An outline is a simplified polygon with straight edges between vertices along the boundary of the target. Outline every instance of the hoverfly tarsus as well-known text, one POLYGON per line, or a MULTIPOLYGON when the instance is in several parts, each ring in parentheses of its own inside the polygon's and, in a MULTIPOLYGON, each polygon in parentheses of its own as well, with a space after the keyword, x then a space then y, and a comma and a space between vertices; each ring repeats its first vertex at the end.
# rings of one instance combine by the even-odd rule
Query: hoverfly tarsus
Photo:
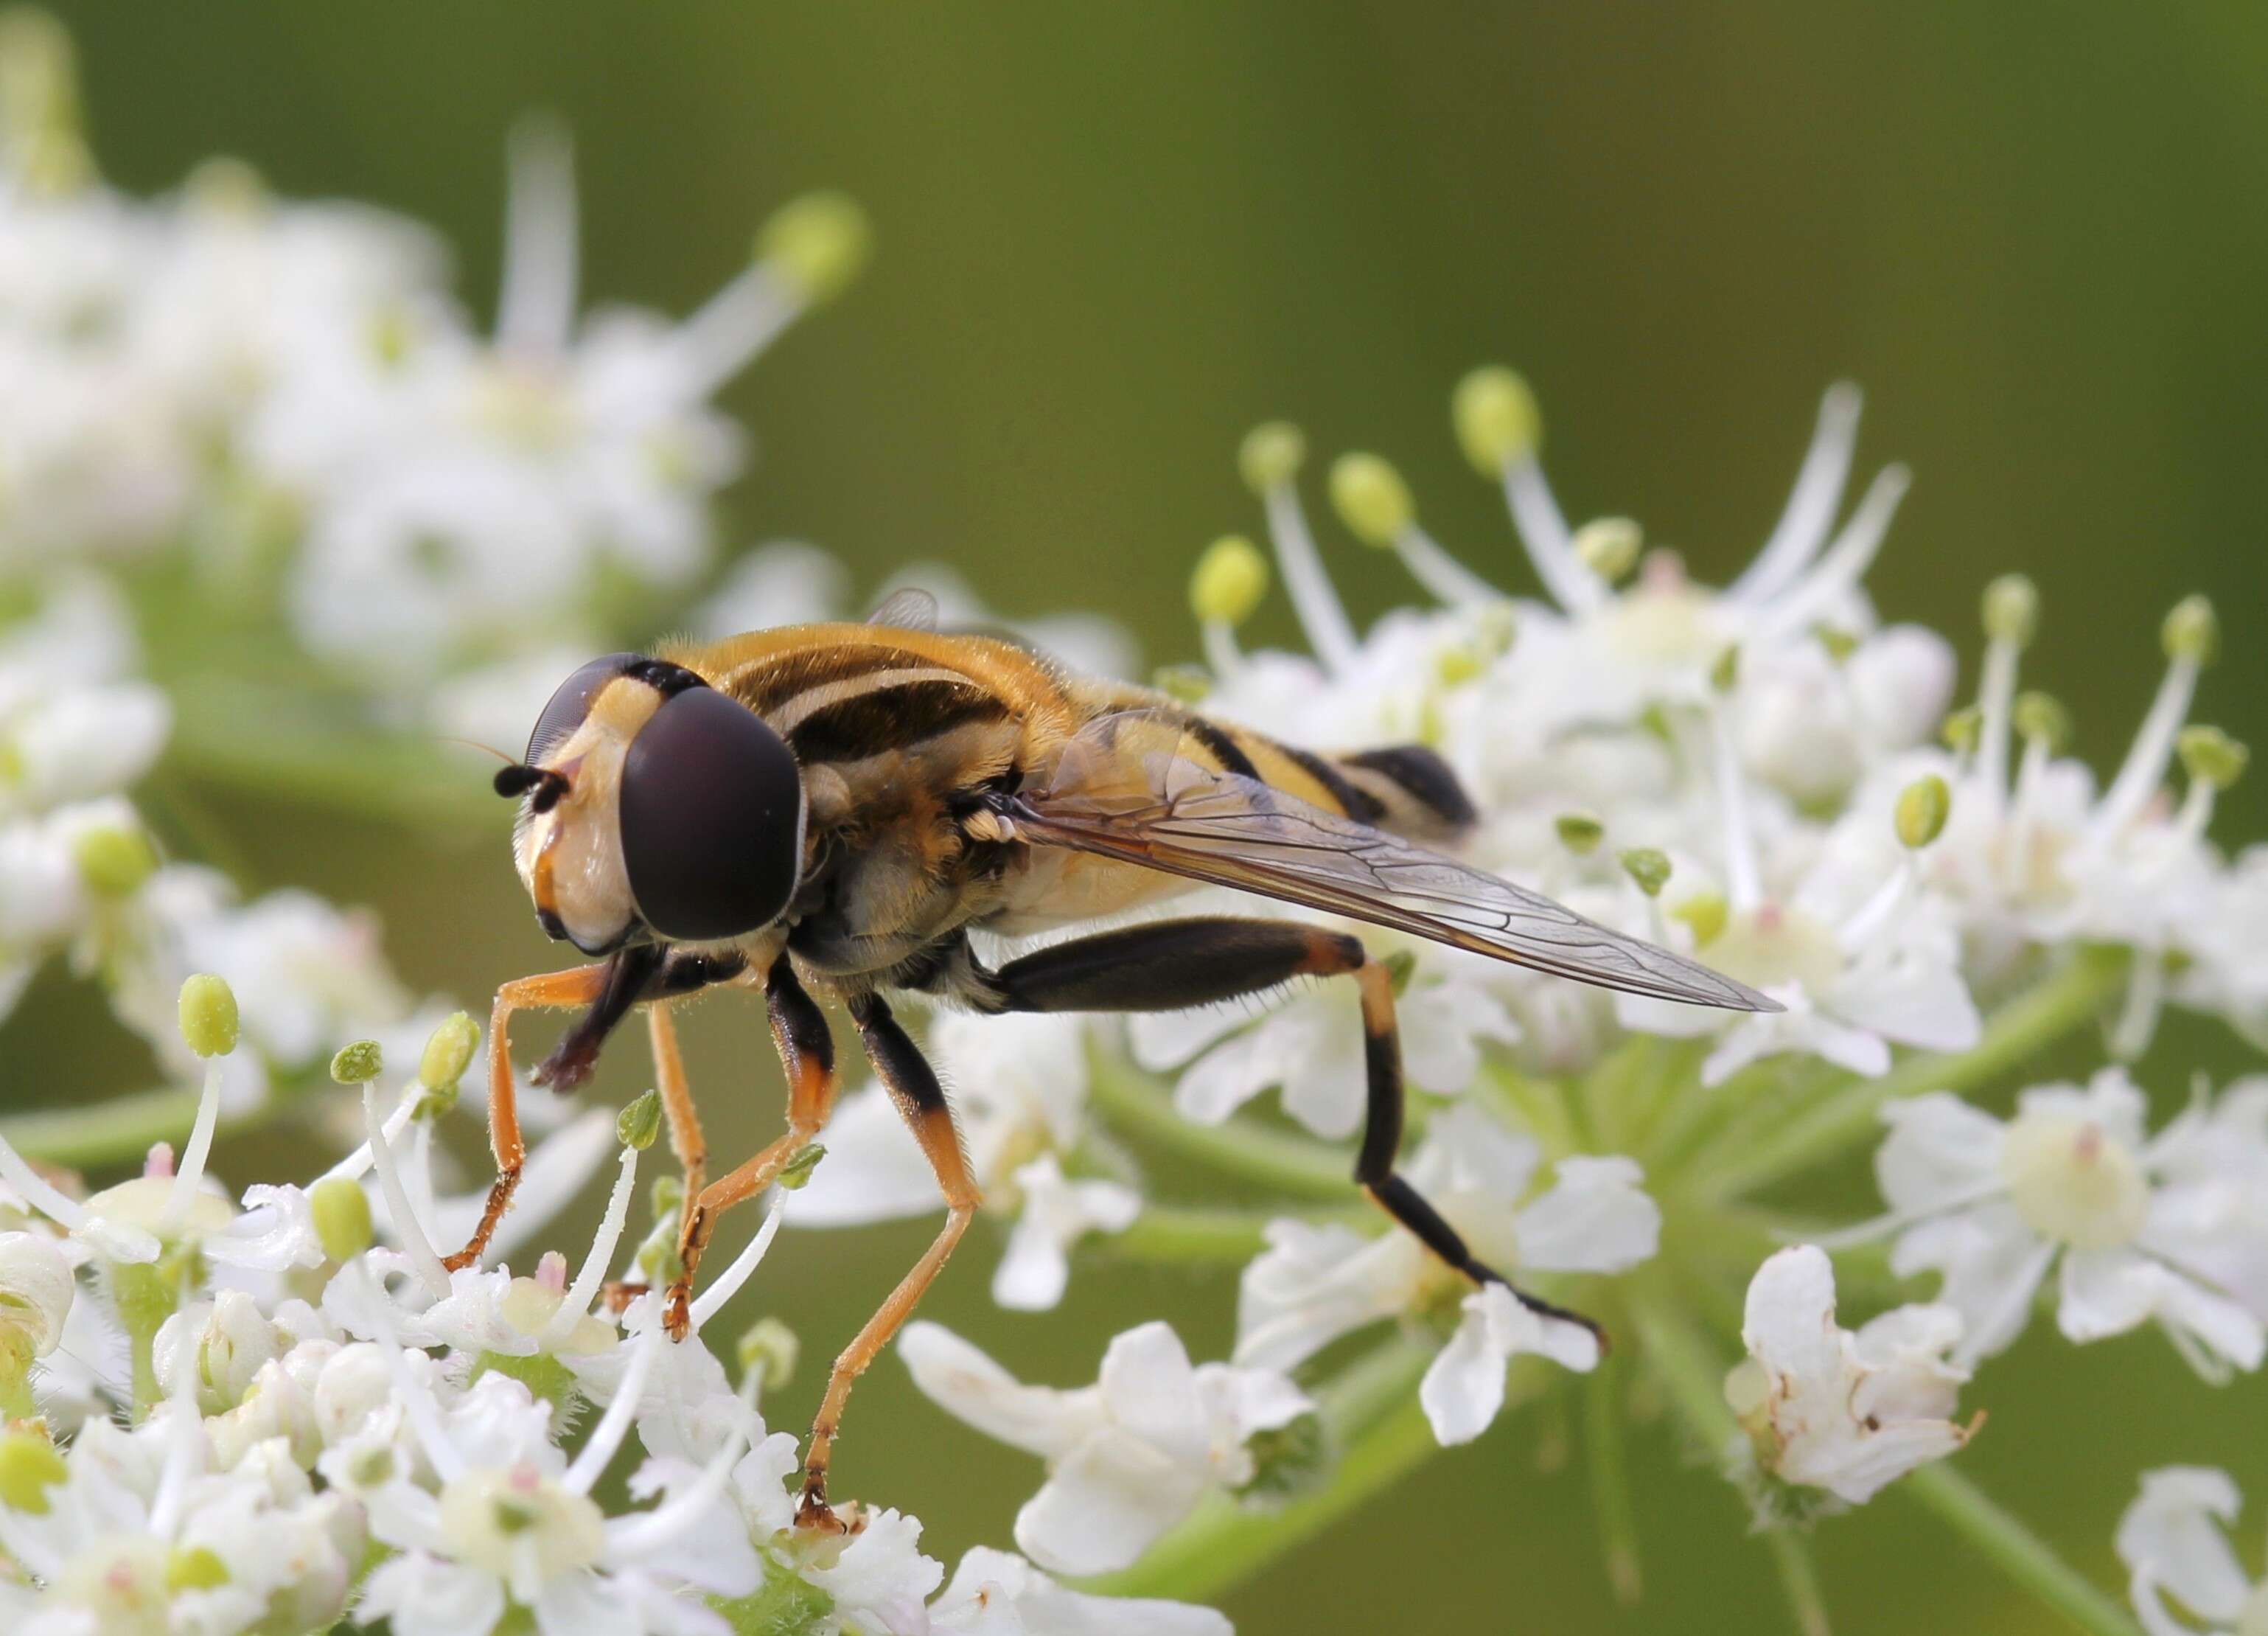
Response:
POLYGON ((1403 1102, 1391 976, 1354 936, 1311 923, 1211 916, 1125 924, 988 967, 970 946, 972 930, 1013 938, 1127 911, 1201 881, 1240 888, 1616 990, 1738 1011, 1778 1009, 1767 997, 1679 955, 1593 924, 1547 899, 1425 848, 1469 825, 1475 813, 1451 772, 1432 752, 1410 746, 1325 757, 1211 719, 1148 689, 1072 676, 1011 641, 939 632, 928 598, 901 593, 866 623, 800 626, 591 661, 563 683, 536 724, 525 760, 497 776, 499 792, 521 799, 514 858, 545 931, 597 957, 593 964, 504 984, 496 999, 489 1038, 492 1145, 500 1171, 478 1228, 452 1265, 476 1260, 510 1200, 522 1159, 506 1028, 515 1011, 548 1006, 585 1011, 534 1077, 563 1089, 586 1076, 608 1032, 644 1004, 673 1146, 688 1174, 678 1278, 665 1299, 669 1331, 686 1333, 690 1285, 719 1212, 765 1190, 817 1136, 837 1089, 831 1035, 812 991, 838 999, 933 1167, 949 1211, 937 1239, 835 1364, 807 1452, 802 1519, 824 1522, 829 1452, 852 1382, 895 1331, 961 1237, 978 1202, 940 1085, 883 997, 907 991, 988 1013, 1179 1010, 1260 992, 1304 975, 1354 979, 1367 1043, 1368 1115, 1352 1180, 1447 1263, 1476 1281, 1501 1281, 1396 1171, 1403 1102), (728 1175, 711 1181, 667 1009, 671 998, 719 984, 762 989, 789 1085, 786 1133, 728 1175))

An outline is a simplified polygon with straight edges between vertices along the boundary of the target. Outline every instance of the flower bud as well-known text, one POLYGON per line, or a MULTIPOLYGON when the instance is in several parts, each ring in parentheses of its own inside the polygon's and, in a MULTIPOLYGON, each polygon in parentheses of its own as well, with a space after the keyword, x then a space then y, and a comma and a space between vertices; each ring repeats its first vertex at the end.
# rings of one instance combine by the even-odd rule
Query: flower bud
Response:
POLYGON ((178 999, 178 1022, 183 1040, 195 1055, 208 1058, 227 1055, 236 1048, 239 1030, 239 1010, 232 990, 224 979, 210 974, 196 974, 183 981, 178 999))
POLYGON ((1279 421, 1261 424, 1247 434, 1239 450, 1238 463, 1242 480, 1255 494, 1263 496, 1293 479, 1306 458, 1305 438, 1297 426, 1279 421))
POLYGON ((1950 792, 1945 779, 1933 773, 1911 782, 1901 792, 1895 807, 1894 827, 1901 844, 1911 850, 1918 850, 1933 843, 1942 832, 1949 814, 1950 792))
POLYGON ((1982 601, 1982 621, 1988 637, 1993 641, 2008 643, 2021 649, 2029 645, 2036 633, 2038 614, 2038 593, 2030 578, 2019 573, 1999 577, 1987 586, 1982 601))
POLYGON ((7 1338, 10 1351, 20 1338, 25 1362, 47 1356, 57 1345, 77 1289, 70 1261, 56 1240, 43 1233, 17 1231, 0 1234, 0 1335, 7 1338))
POLYGON ((759 1320, 740 1336, 737 1346, 739 1362, 744 1373, 755 1372, 758 1384, 765 1391, 784 1388, 792 1382, 799 1356, 799 1342, 792 1330, 777 1317, 767 1316, 759 1320))
POLYGON ((281 1354, 277 1327, 264 1315, 249 1293, 233 1289, 218 1292, 198 1338, 196 1355, 202 1386, 210 1389, 218 1410, 232 1408, 240 1402, 261 1367, 281 1354))
POLYGON ((1518 373, 1500 366, 1487 366, 1472 371, 1458 383, 1452 399, 1452 424, 1457 440, 1469 461, 1483 476, 1494 479, 1511 465, 1532 456, 1541 445, 1541 414, 1530 387, 1518 373))
POLYGON ((2217 727, 2204 724, 2185 727, 2176 740, 2177 750, 2185 770, 2193 781, 2223 791, 2241 779, 2249 761, 2248 748, 2217 727))
POLYGON ((322 1364, 313 1391, 314 1416, 317 1429, 327 1446, 342 1441, 359 1430, 367 1417, 393 1400, 393 1378, 384 1352, 374 1343, 350 1342, 322 1364))
POLYGON ((2209 665, 2218 655, 2218 623, 2212 604, 2205 596, 2193 594, 2178 602, 2165 618, 2161 631, 2162 645, 2169 660, 2184 660, 2199 666, 2209 665))
POLYGON ((617 1137, 622 1146, 642 1153, 652 1146, 661 1130, 663 1111, 658 1090, 648 1089, 621 1111, 617 1122, 617 1137))
POLYGON ((2027 741, 2043 741, 2051 753, 2059 752, 2069 744, 2072 735, 2072 721, 2068 711, 2051 695, 2036 690, 2029 690, 2018 696, 2012 705, 2011 720, 2016 733, 2027 741))
POLYGON ((872 252, 872 227, 866 213, 854 199, 837 192, 814 192, 792 200, 775 212, 762 229, 757 240, 757 256, 791 291, 805 302, 815 305, 836 297, 856 277, 872 252))
POLYGON ((311 1212, 317 1236, 328 1259, 342 1264, 370 1248, 373 1241, 372 1212, 367 1197, 359 1183, 341 1175, 320 1180, 310 1191, 311 1212))
POLYGON ((1241 624, 1256 608, 1269 587, 1270 571, 1266 557, 1247 537, 1231 534, 1218 539, 1200 556, 1189 582, 1189 600, 1193 613, 1201 622, 1220 622, 1233 626, 1241 624))
POLYGON ((1572 546, 1577 556, 1598 576, 1610 585, 1621 580, 1635 568, 1643 549, 1644 538, 1641 525, 1626 517, 1602 517, 1585 524, 1573 533, 1572 546))
POLYGON ((1658 898, 1672 874, 1672 863, 1665 852, 1654 848, 1638 848, 1624 851, 1618 859, 1624 869, 1648 898, 1658 898))
POLYGON ((31 1515, 45 1515, 51 1507, 46 1492, 66 1482, 70 1470, 63 1458, 46 1435, 37 1431, 13 1430, 0 1433, 0 1507, 31 1515))
POLYGON ((1414 501, 1405 483, 1391 463, 1374 454, 1358 452, 1344 454, 1334 462, 1328 480, 1331 501, 1346 527, 1360 540, 1373 546, 1388 547, 1415 519, 1414 501))
POLYGON ((777 1185, 786 1190, 798 1190, 807 1184, 818 1163, 824 1158, 826 1150, 822 1146, 814 1144, 802 1149, 789 1161, 777 1178, 777 1185))
POLYGON ((156 870, 159 861, 147 836, 137 828, 118 825, 101 825, 81 831, 73 843, 73 859, 83 881, 93 891, 106 897, 122 898, 133 894, 156 870))
POLYGON ((365 1039, 351 1043, 342 1048, 335 1056, 330 1065, 332 1080, 342 1085, 359 1085, 377 1079, 384 1069, 381 1048, 376 1040, 365 1039))
POLYGON ((452 1013, 434 1028, 422 1050, 417 1072, 420 1084, 429 1091, 442 1091, 455 1087, 471 1064, 479 1039, 479 1028, 469 1014, 462 1011, 452 1013))
POLYGON ((1594 851, 1603 837, 1604 827, 1601 821, 1588 814, 1572 813, 1561 815, 1555 820, 1555 829, 1562 844, 1571 851, 1580 856, 1587 856, 1594 851))

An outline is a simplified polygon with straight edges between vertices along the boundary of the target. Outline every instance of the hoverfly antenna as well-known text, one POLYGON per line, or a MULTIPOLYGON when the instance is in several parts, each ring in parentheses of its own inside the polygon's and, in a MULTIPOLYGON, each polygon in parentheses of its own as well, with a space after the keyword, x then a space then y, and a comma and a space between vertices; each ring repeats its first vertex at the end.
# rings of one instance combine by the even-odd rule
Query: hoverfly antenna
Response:
POLYGON ((533 792, 533 810, 538 813, 549 811, 569 789, 568 780, 558 772, 515 763, 500 769, 493 778, 493 786, 498 794, 511 800, 533 792))

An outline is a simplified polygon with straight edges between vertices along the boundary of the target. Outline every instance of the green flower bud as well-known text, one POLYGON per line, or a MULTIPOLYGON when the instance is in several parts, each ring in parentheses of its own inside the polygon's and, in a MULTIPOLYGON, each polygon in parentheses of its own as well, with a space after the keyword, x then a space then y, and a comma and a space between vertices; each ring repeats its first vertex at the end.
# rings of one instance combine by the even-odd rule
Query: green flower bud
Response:
POLYGON ((814 306, 837 296, 858 276, 872 251, 872 224, 861 206, 845 194, 818 191, 791 201, 774 213, 762 227, 757 240, 757 256, 793 294, 814 306))
POLYGON ((1342 455, 1333 463, 1329 480, 1330 498, 1343 522, 1360 541, 1376 547, 1388 547, 1415 519, 1414 501, 1404 481, 1391 464, 1376 454, 1357 452, 1342 455))
POLYGON ((1531 389, 1520 375, 1502 366, 1486 366, 1471 372, 1459 382, 1453 395, 1451 415, 1455 437, 1470 463, 1484 477, 1497 478, 1509 466, 1532 456, 1540 446, 1542 431, 1540 411, 1531 389))
POLYGON ((378 1079, 383 1069, 382 1052, 379 1042, 365 1039, 351 1043, 342 1048, 335 1056, 330 1065, 330 1074, 335 1081, 342 1085, 358 1085, 378 1079))
POLYGON ((2012 723, 2018 734, 2026 741, 2043 741, 2050 753, 2059 752, 2071 742, 2073 724, 2068 711, 2051 695, 2034 689, 2020 694, 2014 702, 2011 713, 2012 723))
POLYGON ((1237 458, 1243 482, 1255 494, 1263 496, 1278 486, 1291 483, 1304 461, 1306 453, 1305 438, 1298 427, 1285 422, 1268 422, 1256 427, 1244 438, 1237 458))
POLYGON ((46 1491, 66 1481, 69 1473, 65 1461, 47 1436, 36 1431, 13 1430, 0 1433, 0 1506, 31 1515, 45 1515, 50 1507, 46 1491))
POLYGON ((2161 632, 2163 647, 2169 660, 2185 660, 2199 666, 2210 665, 2218 655, 2218 623, 2211 602, 2200 594, 2185 597, 2167 615, 2161 632))
POLYGON ((460 1010, 444 1020, 429 1036, 422 1050, 418 1069, 418 1082, 428 1090, 438 1091, 455 1087, 470 1065, 478 1043, 480 1028, 469 1014, 460 1010))
POLYGON ((822 1146, 814 1144, 801 1150, 790 1160, 777 1178, 777 1184, 785 1190, 799 1190, 807 1183, 820 1161, 824 1158, 826 1150, 822 1146))
POLYGON ((1705 891, 1685 899, 1669 910, 1670 917, 1685 924, 1693 931, 1697 947, 1705 947, 1723 932, 1729 922, 1729 903, 1722 894, 1705 891))
POLYGON ((2019 573, 1999 576, 1986 587, 1982 601, 1982 620, 1989 638, 2011 644, 2020 648, 2029 645, 2036 632, 2038 615, 2038 593, 2031 579, 2019 573))
POLYGON ((1975 748, 1981 736, 1982 715, 1978 708, 1970 705, 1948 715, 1940 729, 1941 741, 1957 754, 1965 754, 1975 748))
POLYGON ((1572 813, 1560 815, 1555 821, 1555 829, 1562 844, 1577 855, 1587 856, 1594 851, 1603 837, 1604 829, 1600 820, 1587 814, 1572 813))
POLYGON ((1218 539, 1201 554, 1189 581, 1189 602, 1194 615, 1202 622, 1219 621, 1233 626, 1241 624, 1256 608, 1269 587, 1270 573, 1267 557, 1245 536, 1231 534, 1218 539))
POLYGON ((1622 867, 1649 898, 1658 898, 1672 873, 1671 859, 1660 850, 1650 848, 1624 850, 1619 858, 1622 867))
POLYGON ((138 829, 105 826, 86 829, 77 837, 73 848, 74 861, 83 881, 98 894, 113 898, 124 898, 137 889, 158 867, 158 859, 148 836, 138 829))
POLYGON ((195 1055, 208 1058, 226 1055, 236 1049, 240 1024, 236 999, 226 981, 213 974, 197 974, 187 978, 180 988, 178 1003, 179 1028, 185 1042, 195 1055))
POLYGON ((358 1183, 341 1175, 320 1180, 308 1193, 314 1228, 328 1259, 343 1264, 369 1249, 373 1240, 372 1212, 366 1195, 358 1183))
POLYGON ((2248 748, 2217 727, 2204 724, 2183 728, 2176 741, 2177 751, 2187 774, 2193 781, 2223 791, 2241 779, 2249 761, 2248 748))
POLYGON ((744 1374, 755 1372, 759 1387, 768 1391, 784 1388, 792 1382, 799 1356, 799 1342, 792 1330, 781 1320, 772 1315, 760 1319, 740 1336, 737 1344, 738 1360, 744 1374))
POLYGON ((654 1178, 649 1191, 650 1212, 657 1220, 674 1218, 683 1206, 685 1195, 682 1179, 676 1175, 664 1174, 654 1178))
POLYGON ((651 1147, 659 1133, 662 1124, 662 1105, 658 1091, 648 1089, 621 1111, 617 1122, 617 1139, 622 1146, 642 1152, 651 1147))
POLYGON ((1894 823, 1900 843, 1911 851, 1931 844, 1943 830, 1949 814, 1950 792, 1944 779, 1933 774, 1915 780, 1902 791, 1896 804, 1894 823))
POLYGON ((1855 633, 1826 624, 1815 626, 1813 633, 1831 661, 1838 665, 1847 661, 1859 645, 1860 638, 1855 633))
POLYGON ((1572 547, 1579 558, 1610 585, 1621 580, 1635 568, 1643 549, 1644 537, 1640 525, 1629 518, 1606 517, 1594 520, 1574 531, 1572 547))

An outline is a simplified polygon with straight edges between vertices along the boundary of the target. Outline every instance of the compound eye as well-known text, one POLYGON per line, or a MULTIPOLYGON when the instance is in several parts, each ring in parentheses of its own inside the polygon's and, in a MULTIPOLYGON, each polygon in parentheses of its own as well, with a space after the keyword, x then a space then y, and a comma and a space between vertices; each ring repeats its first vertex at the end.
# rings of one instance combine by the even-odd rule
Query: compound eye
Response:
POLYGON ((805 807, 799 764, 783 740, 755 713, 711 688, 696 686, 666 699, 634 737, 623 761, 619 795, 619 821, 625 869, 641 917, 660 935, 678 941, 738 937, 770 924, 784 911, 799 881, 802 859, 805 807))
POLYGON ((530 738, 524 763, 532 767, 542 767, 553 752, 578 729, 586 717, 593 701, 606 683, 618 677, 640 659, 636 653, 618 652, 591 660, 572 673, 555 691, 538 719, 530 738))

